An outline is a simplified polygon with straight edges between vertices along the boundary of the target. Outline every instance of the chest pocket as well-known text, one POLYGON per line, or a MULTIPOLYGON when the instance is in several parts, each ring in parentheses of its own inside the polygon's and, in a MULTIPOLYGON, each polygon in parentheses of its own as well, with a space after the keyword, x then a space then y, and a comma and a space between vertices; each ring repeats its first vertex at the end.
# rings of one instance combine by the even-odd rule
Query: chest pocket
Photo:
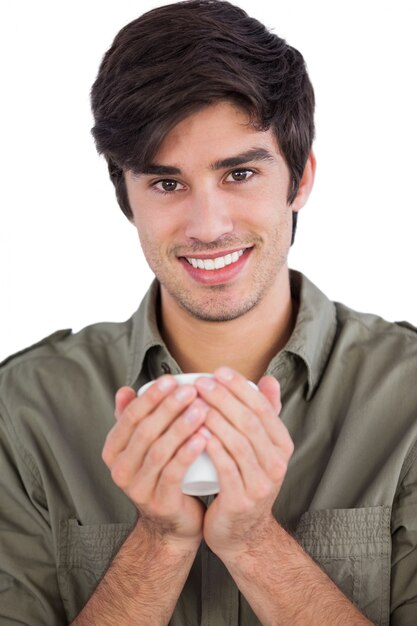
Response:
POLYGON ((322 510, 304 513, 295 532, 298 541, 341 590, 373 623, 379 626, 388 626, 390 617, 390 568, 391 546, 390 523, 390 506, 368 507, 370 508, 322 510))
POLYGON ((58 582, 67 616, 70 622, 76 617, 91 596, 121 545, 127 537, 131 530, 131 525, 125 524, 80 525, 76 519, 61 521, 60 527, 58 565, 58 582))

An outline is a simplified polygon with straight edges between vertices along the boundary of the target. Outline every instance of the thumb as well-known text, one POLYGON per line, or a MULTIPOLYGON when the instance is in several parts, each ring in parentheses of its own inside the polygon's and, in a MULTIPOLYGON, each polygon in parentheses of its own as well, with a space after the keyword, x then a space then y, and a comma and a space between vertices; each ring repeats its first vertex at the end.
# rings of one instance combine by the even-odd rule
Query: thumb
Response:
POLYGON ((259 390, 265 395, 270 402, 278 416, 280 412, 282 407, 281 400, 281 392, 279 382, 272 376, 264 376, 259 380, 258 385, 259 390))
POLYGON ((137 397, 136 393, 131 387, 124 386, 119 389, 116 393, 115 398, 115 413, 114 413, 116 420, 119 420, 121 415, 126 407, 131 401, 137 397))

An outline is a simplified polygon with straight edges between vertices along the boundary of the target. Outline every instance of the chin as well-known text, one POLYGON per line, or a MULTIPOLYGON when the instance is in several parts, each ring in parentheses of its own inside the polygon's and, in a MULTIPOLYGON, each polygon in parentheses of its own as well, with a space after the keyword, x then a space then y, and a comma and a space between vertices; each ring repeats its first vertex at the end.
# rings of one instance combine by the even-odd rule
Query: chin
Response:
POLYGON ((178 302, 182 309, 184 310, 194 318, 202 321, 211 322, 225 322, 234 320, 239 318, 246 314, 257 306, 259 300, 254 298, 244 302, 240 301, 234 304, 228 301, 226 305, 223 303, 215 302, 211 299, 204 303, 191 302, 183 299, 178 302))

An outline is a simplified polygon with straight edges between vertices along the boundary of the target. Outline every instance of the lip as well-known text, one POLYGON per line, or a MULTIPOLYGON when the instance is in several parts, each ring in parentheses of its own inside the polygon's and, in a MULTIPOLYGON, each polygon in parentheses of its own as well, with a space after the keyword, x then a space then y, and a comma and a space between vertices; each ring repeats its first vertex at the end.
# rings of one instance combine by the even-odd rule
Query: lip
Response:
POLYGON ((244 268, 249 258, 251 252, 253 248, 237 248, 237 249, 229 251, 207 255, 190 255, 189 258, 204 259, 212 259, 229 254, 239 250, 244 250, 243 254, 236 262, 219 269, 209 270, 195 268, 187 261, 185 257, 179 257, 179 261, 184 269, 192 279, 201 284, 210 286, 224 284, 236 278, 244 268))

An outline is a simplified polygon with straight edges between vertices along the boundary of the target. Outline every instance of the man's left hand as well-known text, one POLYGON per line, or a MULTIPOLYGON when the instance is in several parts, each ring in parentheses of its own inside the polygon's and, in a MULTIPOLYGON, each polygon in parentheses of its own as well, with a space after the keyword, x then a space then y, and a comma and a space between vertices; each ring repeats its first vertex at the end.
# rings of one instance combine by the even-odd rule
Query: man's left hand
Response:
POLYGON ((294 446, 287 429, 279 417, 281 406, 279 383, 272 376, 266 376, 260 379, 257 389, 253 388, 243 376, 234 370, 222 367, 214 372, 215 378, 199 379, 196 384, 200 396, 210 407, 204 425, 208 439, 206 450, 217 469, 220 485, 220 492, 205 514, 203 532, 206 543, 220 558, 256 547, 276 523, 272 513, 272 507, 281 487, 294 446))

